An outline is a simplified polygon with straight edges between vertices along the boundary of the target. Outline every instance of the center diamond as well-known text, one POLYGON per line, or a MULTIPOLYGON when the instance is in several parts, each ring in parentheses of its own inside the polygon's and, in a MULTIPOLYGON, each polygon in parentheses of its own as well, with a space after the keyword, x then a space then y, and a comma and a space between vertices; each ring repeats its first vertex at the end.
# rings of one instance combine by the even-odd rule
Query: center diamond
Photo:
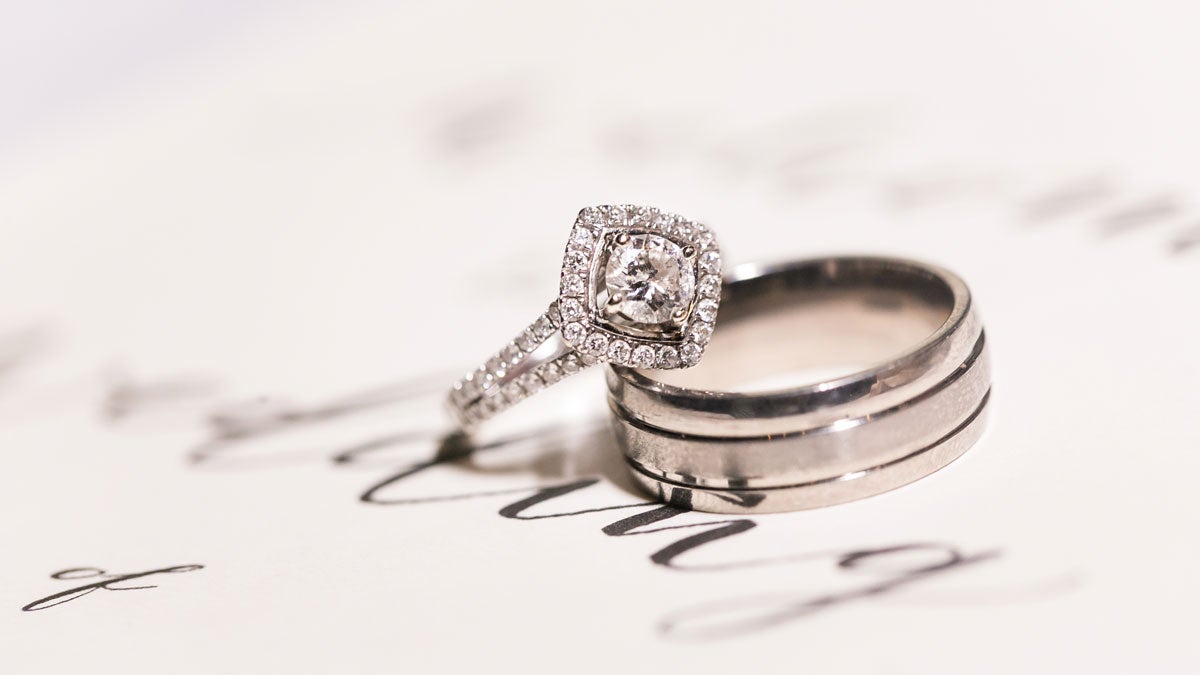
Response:
POLYGON ((654 327, 682 323, 693 300, 695 285, 695 267, 678 244, 663 237, 651 234, 636 234, 618 239, 614 244, 605 267, 604 284, 608 294, 599 308, 604 315, 623 323, 633 322, 635 328, 654 327))

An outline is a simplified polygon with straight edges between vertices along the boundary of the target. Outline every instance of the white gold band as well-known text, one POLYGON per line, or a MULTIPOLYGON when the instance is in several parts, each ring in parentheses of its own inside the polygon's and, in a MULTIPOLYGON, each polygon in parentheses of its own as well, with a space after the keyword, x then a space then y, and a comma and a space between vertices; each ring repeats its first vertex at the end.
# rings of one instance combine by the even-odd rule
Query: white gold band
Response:
POLYGON ((767 267, 740 267, 725 284, 724 314, 710 355, 699 369, 676 375, 612 367, 607 373, 614 428, 637 482, 668 502, 701 510, 742 513, 793 510, 844 502, 889 490, 934 472, 964 452, 981 432, 991 384, 985 334, 966 285, 957 276, 936 267, 892 258, 825 258, 767 267), (754 392, 725 390, 720 385, 748 377, 749 370, 785 369, 789 363, 829 354, 863 353, 856 338, 890 341, 885 357, 864 368, 801 386, 754 392), (824 347, 806 338, 813 333, 825 338, 824 347), (806 313, 782 322, 789 309, 806 313), (733 340, 740 329, 754 342, 733 340), (828 324, 823 331, 817 318, 823 315, 828 324), (903 335, 884 335, 902 328, 903 335))

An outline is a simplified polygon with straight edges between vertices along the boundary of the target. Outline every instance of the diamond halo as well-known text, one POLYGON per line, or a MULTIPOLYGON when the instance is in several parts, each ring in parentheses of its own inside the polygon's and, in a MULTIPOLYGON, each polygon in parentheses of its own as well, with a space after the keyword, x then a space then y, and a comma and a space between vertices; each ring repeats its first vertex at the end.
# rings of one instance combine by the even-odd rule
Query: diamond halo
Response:
POLYGON ((586 207, 578 213, 564 253, 558 296, 540 316, 486 362, 454 383, 448 398, 449 407, 466 430, 568 376, 602 361, 637 368, 675 369, 697 365, 712 333, 721 294, 721 259, 715 236, 707 226, 651 207, 628 205, 586 207), (550 341, 558 333, 563 339, 550 341))
POLYGON ((721 260, 716 238, 708 226, 648 206, 620 205, 589 207, 579 213, 564 253, 558 304, 568 325, 563 334, 570 346, 599 360, 632 367, 679 368, 698 364, 715 322, 721 287, 721 260), (599 345, 621 345, 603 350, 599 345))

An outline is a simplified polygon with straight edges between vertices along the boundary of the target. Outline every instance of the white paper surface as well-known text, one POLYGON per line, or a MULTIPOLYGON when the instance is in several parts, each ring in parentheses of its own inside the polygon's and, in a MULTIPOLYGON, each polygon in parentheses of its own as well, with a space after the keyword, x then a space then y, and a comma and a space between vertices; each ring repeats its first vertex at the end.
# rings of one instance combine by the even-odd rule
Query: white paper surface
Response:
POLYGON ((5 29, 15 42, 0 163, 0 530, 0 672, 467 672, 1194 672, 1200 665, 1191 607, 1199 600, 1197 523, 1200 231, 1196 170, 1195 17, 1146 4, 858 2, 837 4, 474 4, 223 8, 148 15, 136 4, 101 34, 63 17, 21 15, 5 29), (629 486, 606 426, 599 369, 525 403, 491 431, 472 460, 431 465, 448 424, 440 406, 443 387, 531 320, 554 295, 561 243, 579 207, 612 202, 650 203, 711 223, 732 263, 858 251, 916 257, 953 268, 970 283, 982 306, 996 365, 991 422, 983 441, 943 472, 886 495, 818 511, 748 518, 662 513, 629 486), (124 575, 174 568, 83 594, 51 596, 106 580, 79 568, 124 575), (933 574, 911 574, 951 554, 961 563, 933 574), (92 45, 65 59, 62 45, 92 45))

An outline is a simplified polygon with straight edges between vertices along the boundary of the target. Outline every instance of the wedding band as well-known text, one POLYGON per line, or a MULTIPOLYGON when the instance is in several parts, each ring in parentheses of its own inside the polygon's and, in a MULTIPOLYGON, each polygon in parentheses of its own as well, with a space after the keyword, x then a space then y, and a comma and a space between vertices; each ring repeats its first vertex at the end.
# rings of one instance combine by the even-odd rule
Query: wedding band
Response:
POLYGON ((615 366, 606 372, 614 429, 636 482, 664 501, 685 508, 730 513, 786 511, 842 503, 894 489, 940 469, 964 453, 982 433, 991 385, 984 329, 965 283, 949 271, 917 262, 871 257, 838 257, 767 266, 745 266, 733 271, 724 284, 721 325, 703 365, 684 373, 661 373, 615 366), (843 366, 836 377, 826 373, 814 383, 747 391, 751 379, 821 366, 843 366))
POLYGON ((588 207, 580 211, 570 234, 563 259, 558 298, 533 323, 486 362, 455 383, 448 397, 449 407, 463 428, 470 428, 521 401, 545 387, 598 362, 634 367, 668 369, 688 368, 699 363, 713 330, 721 295, 721 256, 714 234, 707 226, 651 207, 624 205, 588 207))

